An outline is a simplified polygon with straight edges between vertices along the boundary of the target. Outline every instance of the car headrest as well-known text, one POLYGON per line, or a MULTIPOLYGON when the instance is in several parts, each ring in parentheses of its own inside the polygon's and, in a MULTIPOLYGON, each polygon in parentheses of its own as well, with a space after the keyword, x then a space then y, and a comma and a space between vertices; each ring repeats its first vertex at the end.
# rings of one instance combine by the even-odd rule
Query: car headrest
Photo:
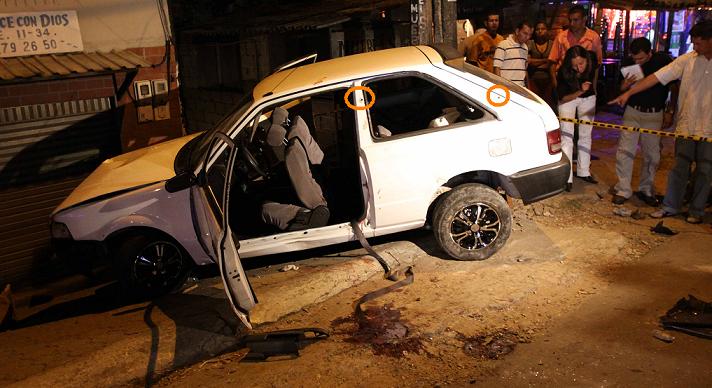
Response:
POLYGON ((311 135, 307 125, 300 116, 295 116, 293 119, 292 124, 288 132, 288 140, 295 138, 299 138, 304 146, 306 152, 310 163, 313 164, 320 164, 324 158, 324 153, 311 135))
POLYGON ((271 118, 272 119, 272 123, 278 125, 283 125, 287 122, 288 116, 288 111, 281 107, 277 107, 273 110, 271 118))
POLYGON ((377 125, 377 136, 380 137, 388 137, 392 135, 391 131, 381 125, 377 125))
POLYGON ((273 147, 284 146, 285 144, 285 138, 287 131, 282 125, 272 124, 270 128, 267 130, 267 134, 266 139, 267 144, 273 147))

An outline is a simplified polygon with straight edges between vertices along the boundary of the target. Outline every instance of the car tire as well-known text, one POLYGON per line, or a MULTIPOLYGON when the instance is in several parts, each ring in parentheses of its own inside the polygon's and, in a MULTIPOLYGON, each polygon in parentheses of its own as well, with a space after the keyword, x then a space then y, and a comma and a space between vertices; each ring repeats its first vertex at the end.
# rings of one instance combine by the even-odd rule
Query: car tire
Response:
POLYGON ((458 260, 483 260, 488 258, 498 251, 506 242, 511 233, 511 224, 512 220, 511 211, 504 197, 490 187, 480 184, 469 183, 458 186, 447 192, 437 205, 433 217, 433 229, 436 240, 441 248, 450 256, 458 260))
POLYGON ((177 289, 184 283, 193 264, 192 260, 188 254, 178 243, 171 239, 157 234, 145 234, 140 235, 130 235, 121 241, 114 257, 114 263, 118 274, 121 296, 133 299, 150 299, 168 293, 177 289))

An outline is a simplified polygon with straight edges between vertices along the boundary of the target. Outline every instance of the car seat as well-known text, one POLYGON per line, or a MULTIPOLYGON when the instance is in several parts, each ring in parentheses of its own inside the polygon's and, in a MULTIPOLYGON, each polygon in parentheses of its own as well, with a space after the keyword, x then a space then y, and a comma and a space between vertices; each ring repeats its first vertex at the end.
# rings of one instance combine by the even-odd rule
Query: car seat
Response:
POLYGON ((265 223, 277 226, 280 230, 299 230, 323 226, 328 223, 329 212, 322 188, 313 177, 312 167, 321 163, 324 157, 323 152, 311 135, 305 122, 301 117, 297 116, 287 132, 282 125, 273 124, 281 117, 281 111, 279 116, 275 119, 267 134, 267 143, 279 152, 279 148, 283 148, 284 161, 289 179, 301 206, 270 201, 266 201, 262 206, 262 218, 265 223))

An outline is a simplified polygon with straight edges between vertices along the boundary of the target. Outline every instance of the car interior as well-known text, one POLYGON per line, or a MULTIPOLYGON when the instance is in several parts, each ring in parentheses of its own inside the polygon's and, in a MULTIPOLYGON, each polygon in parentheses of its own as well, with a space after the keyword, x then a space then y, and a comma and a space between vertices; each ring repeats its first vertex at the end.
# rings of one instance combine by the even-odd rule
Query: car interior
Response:
MULTIPOLYGON (((229 221, 234 233, 241 239, 251 238, 348 222, 364 217, 365 207, 359 160, 359 151, 354 110, 348 107, 344 100, 345 88, 291 100, 263 110, 235 139, 238 149, 231 185, 229 221)), ((368 83, 377 97, 369 112, 374 138, 395 139, 416 132, 435 130, 460 123, 477 121, 489 115, 482 109, 450 91, 422 78, 411 76, 376 79, 368 83)), ((215 167, 208 174, 208 181, 224 173, 228 155, 220 155, 215 167)), ((218 200, 222 197, 221 188, 210 186, 218 200)))
POLYGON ((314 95, 267 108, 259 114, 250 130, 243 130, 236 139, 239 149, 231 183, 229 223, 240 240, 307 228, 291 228, 293 222, 299 221, 302 214, 299 209, 316 215, 316 211, 300 190, 304 184, 308 185, 311 195, 322 195, 328 209, 328 219, 310 223, 307 227, 317 227, 348 222, 354 219, 361 218, 365 211, 359 163, 354 111, 346 106, 343 97, 346 89, 314 95), (288 228, 281 228, 264 217, 265 204, 279 204, 278 214, 283 215, 286 211, 293 220, 288 228), (287 156, 291 150, 299 154, 295 161, 287 156), (323 155, 316 159, 312 157, 312 152, 323 155))
POLYGON ((366 84, 376 95, 375 103, 369 110, 370 117, 374 131, 374 137, 379 138, 411 133, 417 131, 449 126, 459 123, 480 120, 486 116, 486 112, 449 91, 423 78, 412 76, 400 76, 375 80, 366 84))

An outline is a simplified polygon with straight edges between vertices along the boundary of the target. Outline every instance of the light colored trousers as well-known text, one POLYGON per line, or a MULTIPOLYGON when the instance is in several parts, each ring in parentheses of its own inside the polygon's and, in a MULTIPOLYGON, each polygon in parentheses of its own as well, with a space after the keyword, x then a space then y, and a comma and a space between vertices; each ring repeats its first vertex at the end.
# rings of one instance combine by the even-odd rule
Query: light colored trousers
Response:
MULTIPOLYGON (((621 130, 616 155, 616 172, 618 181, 614 188, 617 195, 627 198, 632 197, 632 176, 634 161, 639 139, 641 148, 642 162, 638 190, 648 196, 654 196, 654 180, 660 160, 660 136, 656 135, 621 130)), ((623 117, 623 125, 627 126, 660 130, 662 124, 663 112, 650 113, 642 112, 627 105, 623 117)))
MULTIPOLYGON (((590 168, 592 136, 592 125, 579 124, 578 130, 577 157, 577 176, 583 177, 590 176, 590 168)), ((583 98, 577 98, 569 102, 558 105, 559 116, 566 118, 577 118, 583 120, 593 121, 595 115, 596 95, 583 98)), ((562 150, 571 163, 572 159, 574 131, 574 124, 569 122, 560 122, 562 137, 562 150)), ((572 183, 572 166, 568 182, 572 183)))

